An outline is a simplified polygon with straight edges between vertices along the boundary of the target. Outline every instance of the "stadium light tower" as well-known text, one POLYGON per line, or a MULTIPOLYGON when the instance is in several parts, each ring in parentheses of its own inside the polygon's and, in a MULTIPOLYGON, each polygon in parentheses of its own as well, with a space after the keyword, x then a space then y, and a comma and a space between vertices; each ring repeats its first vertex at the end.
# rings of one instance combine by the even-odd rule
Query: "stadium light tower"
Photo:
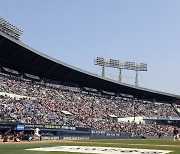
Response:
POLYGON ((147 64, 143 63, 138 64, 140 63, 136 63, 135 68, 136 75, 135 80, 135 86, 138 86, 138 72, 141 71, 147 71, 147 64))
POLYGON ((105 77, 105 67, 108 66, 108 61, 101 57, 97 57, 94 61, 94 64, 97 65, 102 66, 102 72, 101 76, 104 77, 105 77))
POLYGON ((108 67, 115 68, 119 69, 119 76, 118 81, 121 82, 122 78, 122 69, 134 70, 135 68, 135 63, 133 62, 129 62, 125 61, 127 62, 122 62, 118 60, 110 59, 108 59, 108 60, 101 57, 98 57, 94 60, 94 64, 97 65, 102 66, 102 77, 105 77, 105 67, 108 67))
POLYGON ((118 81, 121 82, 122 78, 122 69, 133 70, 135 69, 135 63, 133 62, 127 62, 129 61, 122 62, 118 60, 110 59, 110 67, 117 68, 119 69, 119 76, 118 81))
POLYGON ((121 82, 122 80, 122 69, 131 70, 135 71, 136 73, 135 82, 135 86, 138 86, 138 72, 141 71, 147 71, 147 64, 143 63, 138 63, 126 61, 124 62, 120 62, 122 61, 112 59, 106 60, 105 59, 101 57, 97 57, 94 61, 94 64, 97 65, 102 66, 102 77, 105 77, 105 67, 118 68, 119 70, 119 76, 118 81, 121 82))
POLYGON ((120 69, 119 70, 119 76, 118 81, 121 82, 122 80, 122 69, 125 69, 125 63, 122 62, 118 60, 110 59, 110 62, 109 67, 116 68, 120 69))
POLYGON ((18 40, 19 40, 20 36, 23 32, 23 31, 19 29, 2 18, 0 16, 0 31, 1 31, 14 38, 18 40))

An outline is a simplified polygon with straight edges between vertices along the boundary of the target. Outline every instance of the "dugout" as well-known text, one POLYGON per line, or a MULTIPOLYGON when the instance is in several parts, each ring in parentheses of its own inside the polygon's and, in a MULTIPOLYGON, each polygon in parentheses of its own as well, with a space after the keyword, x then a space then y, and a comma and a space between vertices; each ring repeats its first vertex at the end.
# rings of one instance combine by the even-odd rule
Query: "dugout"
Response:
POLYGON ((157 117, 159 116, 149 117, 145 116, 144 118, 143 116, 143 120, 147 123, 155 124, 162 125, 169 125, 173 126, 180 127, 180 117, 157 117))

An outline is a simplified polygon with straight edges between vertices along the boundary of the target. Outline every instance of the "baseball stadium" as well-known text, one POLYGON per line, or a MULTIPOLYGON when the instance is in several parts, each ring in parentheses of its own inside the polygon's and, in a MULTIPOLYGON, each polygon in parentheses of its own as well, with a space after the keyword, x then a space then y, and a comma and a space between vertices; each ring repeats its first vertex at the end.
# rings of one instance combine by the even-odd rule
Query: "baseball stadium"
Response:
MULTIPOLYGON (((23 43, 20 39, 22 31, 4 19, 0 17, 0 154, 63 154, 70 153, 79 154, 83 153, 114 154, 128 153, 137 154, 163 154, 167 153, 180 154, 180 141, 179 137, 180 121, 180 96, 124 83, 107 78, 103 76, 92 73, 75 67, 44 54, 23 43)), ((95 60, 96 64, 104 67, 105 60, 98 56, 95 60)), ((114 61, 110 60, 110 65, 114 61)))

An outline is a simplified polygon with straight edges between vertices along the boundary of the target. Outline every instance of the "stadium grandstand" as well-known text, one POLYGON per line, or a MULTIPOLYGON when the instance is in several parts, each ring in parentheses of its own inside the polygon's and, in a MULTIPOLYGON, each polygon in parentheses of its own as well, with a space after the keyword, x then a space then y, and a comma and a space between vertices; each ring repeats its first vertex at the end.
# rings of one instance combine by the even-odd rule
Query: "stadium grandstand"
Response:
POLYGON ((21 42, 20 37, 22 31, 11 25, 1 18, 0 29, 0 133, 5 134, 15 132, 22 132, 25 140, 32 133, 32 129, 39 128, 44 139, 52 138, 57 139, 78 137, 87 139, 94 138, 129 138, 133 136, 139 137, 143 136, 150 137, 158 136, 159 130, 165 137, 172 136, 173 127, 180 127, 180 114, 179 110, 180 100, 180 96, 131 85, 119 82, 85 71, 52 58, 28 46, 21 42))

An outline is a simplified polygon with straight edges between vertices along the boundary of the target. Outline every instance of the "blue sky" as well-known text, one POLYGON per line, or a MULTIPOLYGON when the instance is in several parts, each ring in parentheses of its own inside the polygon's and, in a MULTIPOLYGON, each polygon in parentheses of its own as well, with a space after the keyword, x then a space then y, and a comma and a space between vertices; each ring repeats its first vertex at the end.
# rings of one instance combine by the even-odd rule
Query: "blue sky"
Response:
MULTIPOLYGON (((180 8, 180 0, 0 0, 0 16, 24 31, 20 41, 52 57, 69 64, 87 71, 98 74, 101 74, 101 68, 93 64, 94 58, 98 56, 108 59, 110 58, 125 61, 143 62, 148 64, 148 72, 139 72, 139 86, 152 89, 180 95, 179 87, 180 83, 180 8)), ((123 70, 123 80, 122 81, 130 84, 134 84, 135 72, 123 70)), ((118 77, 119 70, 107 68, 106 71, 106 76, 110 78, 117 79, 118 77)))

